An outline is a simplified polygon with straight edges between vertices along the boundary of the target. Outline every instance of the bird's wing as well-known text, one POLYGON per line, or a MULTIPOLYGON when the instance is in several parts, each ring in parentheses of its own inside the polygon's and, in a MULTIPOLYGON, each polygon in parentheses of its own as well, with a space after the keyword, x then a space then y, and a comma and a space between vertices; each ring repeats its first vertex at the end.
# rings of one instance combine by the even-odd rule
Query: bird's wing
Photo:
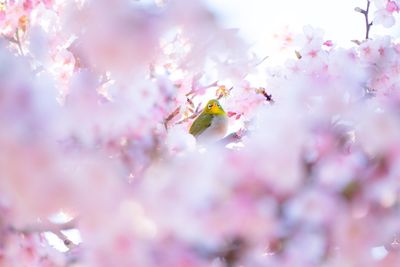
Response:
POLYGON ((189 131, 190 133, 191 134, 196 137, 206 130, 211 125, 214 115, 210 114, 200 114, 195 120, 191 126, 189 131))

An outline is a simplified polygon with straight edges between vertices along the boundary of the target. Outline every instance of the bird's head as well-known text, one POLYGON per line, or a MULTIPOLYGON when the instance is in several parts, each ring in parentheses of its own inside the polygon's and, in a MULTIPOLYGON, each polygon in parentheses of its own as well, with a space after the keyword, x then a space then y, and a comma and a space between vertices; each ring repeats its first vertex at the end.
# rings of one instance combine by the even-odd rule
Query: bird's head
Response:
POLYGON ((218 101, 219 100, 213 99, 211 100, 209 100, 207 104, 204 108, 203 112, 207 114, 218 115, 224 115, 226 114, 222 107, 218 101))

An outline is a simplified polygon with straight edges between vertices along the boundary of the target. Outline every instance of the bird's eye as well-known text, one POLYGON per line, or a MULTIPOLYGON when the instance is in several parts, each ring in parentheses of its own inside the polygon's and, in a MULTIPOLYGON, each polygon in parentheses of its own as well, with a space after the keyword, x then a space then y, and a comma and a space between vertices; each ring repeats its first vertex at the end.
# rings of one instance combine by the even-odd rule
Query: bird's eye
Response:
POLYGON ((208 104, 208 109, 211 109, 212 105, 210 104, 208 104))
POLYGON ((221 108, 220 104, 217 104, 218 107, 221 108))

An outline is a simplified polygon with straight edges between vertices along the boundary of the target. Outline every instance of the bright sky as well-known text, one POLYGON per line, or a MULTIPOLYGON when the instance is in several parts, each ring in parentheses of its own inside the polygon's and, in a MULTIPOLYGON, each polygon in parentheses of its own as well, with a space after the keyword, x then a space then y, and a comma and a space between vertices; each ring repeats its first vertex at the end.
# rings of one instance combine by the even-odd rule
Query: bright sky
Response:
MULTIPOLYGON (((268 52, 273 34, 281 32, 286 25, 291 29, 300 32, 304 25, 310 25, 316 28, 322 28, 325 32, 326 39, 330 39, 343 46, 347 46, 354 45, 349 41, 356 39, 363 40, 365 33, 365 23, 363 15, 354 11, 354 8, 358 6, 362 8, 366 7, 366 0, 207 0, 211 8, 219 15, 224 26, 238 28, 240 29, 241 34, 253 44, 257 53, 268 55, 268 52)), ((374 26, 371 31, 371 37, 388 31, 380 26, 374 26)), ((400 35, 400 31, 398 28, 395 38, 400 35)), ((372 18, 374 10, 372 8, 371 16, 372 18)))

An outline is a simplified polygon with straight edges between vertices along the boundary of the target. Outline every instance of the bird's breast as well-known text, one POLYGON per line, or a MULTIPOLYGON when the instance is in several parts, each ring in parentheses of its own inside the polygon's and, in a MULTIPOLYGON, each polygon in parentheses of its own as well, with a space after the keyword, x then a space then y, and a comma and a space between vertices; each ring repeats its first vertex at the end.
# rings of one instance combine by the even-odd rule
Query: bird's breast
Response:
POLYGON ((226 115, 216 115, 218 116, 214 116, 211 122, 211 124, 198 138, 202 141, 216 141, 224 137, 227 131, 228 125, 228 119, 226 115))

